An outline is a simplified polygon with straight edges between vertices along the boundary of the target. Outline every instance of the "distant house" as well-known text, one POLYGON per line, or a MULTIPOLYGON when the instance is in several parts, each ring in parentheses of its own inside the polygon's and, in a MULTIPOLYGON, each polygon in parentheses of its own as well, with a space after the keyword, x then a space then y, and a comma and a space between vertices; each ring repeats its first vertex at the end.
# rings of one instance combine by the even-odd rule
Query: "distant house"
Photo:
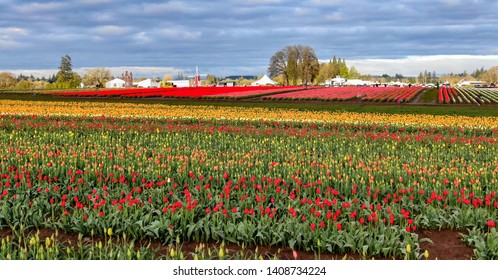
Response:
POLYGON ((158 88, 160 87, 160 83, 152 80, 153 79, 148 79, 138 82, 137 87, 144 88, 158 88))
POLYGON ((117 78, 116 78, 107 82, 106 81, 105 87, 108 88, 124 88, 125 86, 125 81, 121 79, 117 78))

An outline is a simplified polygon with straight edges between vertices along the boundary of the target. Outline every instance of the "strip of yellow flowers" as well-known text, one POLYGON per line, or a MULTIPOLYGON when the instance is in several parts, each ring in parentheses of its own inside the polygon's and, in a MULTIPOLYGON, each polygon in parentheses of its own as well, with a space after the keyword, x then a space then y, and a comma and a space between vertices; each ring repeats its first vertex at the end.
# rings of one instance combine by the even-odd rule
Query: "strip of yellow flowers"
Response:
POLYGON ((132 116, 137 117, 148 117, 179 118, 184 117, 218 119, 256 119, 331 122, 400 124, 417 125, 432 125, 478 127, 498 127, 498 117, 439 116, 412 114, 390 114, 368 113, 338 112, 312 111, 302 111, 290 109, 279 109, 232 107, 202 106, 184 106, 157 104, 113 103, 80 101, 76 102, 50 101, 24 101, 0 100, 0 113, 17 114, 60 115, 102 115, 116 117, 132 116))

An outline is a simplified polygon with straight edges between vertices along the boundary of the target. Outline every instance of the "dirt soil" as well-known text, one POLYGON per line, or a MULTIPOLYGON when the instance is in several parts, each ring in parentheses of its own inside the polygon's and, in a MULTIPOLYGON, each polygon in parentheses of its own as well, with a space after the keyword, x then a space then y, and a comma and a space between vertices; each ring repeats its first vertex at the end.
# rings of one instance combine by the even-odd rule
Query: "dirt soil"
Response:
MULTIPOLYGON (((461 232, 456 230, 426 230, 418 232, 419 239, 428 238, 433 242, 424 242, 420 244, 421 248, 420 252, 429 251, 429 260, 471 260, 473 256, 473 249, 465 244, 461 239, 461 232)), ((365 258, 357 254, 346 254, 348 255, 323 253, 318 256, 317 253, 311 252, 297 251, 298 260, 313 260, 317 259, 326 260, 353 260, 372 259, 372 257, 365 258)), ((257 248, 259 255, 266 259, 271 259, 275 257, 281 260, 294 260, 293 251, 289 248, 283 248, 259 246, 257 248)), ((78 235, 74 233, 70 233, 58 232, 57 239, 61 242, 67 244, 78 244, 78 235)), ((253 256, 256 250, 256 246, 249 246, 243 249, 239 246, 234 244, 230 244, 226 246, 231 254, 239 251, 244 250, 246 256, 253 256)), ((195 248, 200 244, 192 242, 182 244, 181 248, 187 259, 192 259, 195 248)), ((151 247, 157 250, 158 255, 169 255, 170 247, 155 241, 151 241, 151 247)), ((42 243, 48 237, 52 236, 55 232, 50 229, 39 229, 39 236, 42 243)), ((88 243, 101 241, 105 242, 104 238, 94 237, 95 238, 85 237, 82 242, 88 243)), ((4 238, 13 234, 9 229, 0 229, 0 238, 4 238)), ((220 246, 215 243, 206 245, 217 251, 220 246)), ((373 259, 387 259, 374 257, 373 259)), ((34 232, 29 233, 34 235, 34 232)))

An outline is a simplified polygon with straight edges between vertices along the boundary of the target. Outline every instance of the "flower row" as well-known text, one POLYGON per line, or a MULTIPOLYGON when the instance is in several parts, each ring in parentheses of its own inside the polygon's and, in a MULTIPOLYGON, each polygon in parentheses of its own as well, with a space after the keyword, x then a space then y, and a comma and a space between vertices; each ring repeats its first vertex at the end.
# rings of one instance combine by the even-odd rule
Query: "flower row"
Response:
POLYGON ((477 105, 490 104, 498 104, 498 90, 485 88, 481 89, 471 88, 455 88, 441 87, 439 90, 439 96, 438 101, 439 103, 454 104, 473 104, 477 105))
POLYGON ((214 106, 180 106, 160 104, 151 104, 94 102, 30 101, 0 100, 0 113, 15 114, 60 115, 72 115, 76 114, 90 116, 102 116, 121 117, 125 116, 155 118, 190 118, 213 119, 237 119, 270 120, 281 121, 332 122, 378 124, 420 125, 466 127, 487 127, 494 128, 498 127, 498 117, 488 117, 446 116, 415 114, 391 114, 315 111, 275 108, 220 107, 214 106))
POLYGON ((112 227, 114 234, 140 240, 150 237, 165 243, 180 241, 241 243, 255 245, 274 245, 319 252, 362 253, 374 256, 403 258, 408 244, 415 251, 419 244, 417 232, 422 229, 443 228, 475 229, 482 238, 494 227, 498 205, 497 191, 498 167, 496 132, 493 128, 469 129, 455 127, 384 125, 365 123, 324 123, 233 120, 171 119, 35 116, 3 115, 1 123, 0 144, 5 148, 0 151, 0 224, 6 227, 42 228, 48 227, 86 236, 112 227))

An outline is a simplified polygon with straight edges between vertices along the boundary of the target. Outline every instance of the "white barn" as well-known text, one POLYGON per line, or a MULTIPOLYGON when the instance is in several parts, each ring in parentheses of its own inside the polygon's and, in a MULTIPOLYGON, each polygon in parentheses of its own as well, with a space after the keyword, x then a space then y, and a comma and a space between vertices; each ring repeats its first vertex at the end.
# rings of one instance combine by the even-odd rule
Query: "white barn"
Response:
POLYGON ((125 86, 125 81, 121 79, 117 78, 116 78, 107 82, 106 81, 105 87, 108 88, 124 88, 125 86))
POLYGON ((152 79, 148 78, 150 79, 148 79, 138 82, 137 87, 144 88, 158 88, 160 87, 160 83, 152 80, 152 79))
POLYGON ((371 86, 375 84, 374 82, 369 81, 365 81, 358 79, 348 79, 344 84, 344 85, 355 86, 371 86))
POLYGON ((174 86, 179 88, 184 87, 189 87, 190 85, 190 81, 188 80, 171 80, 166 82, 171 83, 174 85, 174 86))
POLYGON ((481 86, 485 83, 481 81, 472 81, 462 80, 456 84, 455 83, 455 87, 459 87, 474 86, 481 86))

